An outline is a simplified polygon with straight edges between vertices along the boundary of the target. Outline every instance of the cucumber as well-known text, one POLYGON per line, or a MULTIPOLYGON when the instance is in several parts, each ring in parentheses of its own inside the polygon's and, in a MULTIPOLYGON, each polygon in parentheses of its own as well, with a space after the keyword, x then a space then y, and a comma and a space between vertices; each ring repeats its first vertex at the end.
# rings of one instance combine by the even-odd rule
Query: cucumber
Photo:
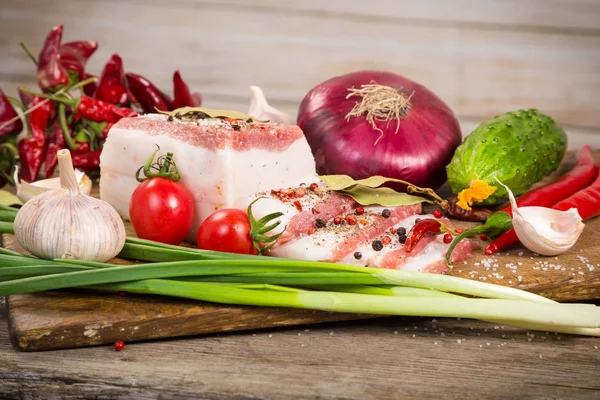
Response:
POLYGON ((499 185, 496 178, 509 187, 515 195, 523 194, 529 187, 557 169, 563 158, 567 147, 567 135, 550 117, 534 109, 510 112, 496 117, 479 125, 463 142, 457 149, 450 163, 446 168, 449 182, 453 193, 457 194, 464 189, 468 188, 471 181, 479 179, 496 188, 495 192, 479 204, 486 205, 496 204, 506 200, 508 196, 506 189, 499 185))

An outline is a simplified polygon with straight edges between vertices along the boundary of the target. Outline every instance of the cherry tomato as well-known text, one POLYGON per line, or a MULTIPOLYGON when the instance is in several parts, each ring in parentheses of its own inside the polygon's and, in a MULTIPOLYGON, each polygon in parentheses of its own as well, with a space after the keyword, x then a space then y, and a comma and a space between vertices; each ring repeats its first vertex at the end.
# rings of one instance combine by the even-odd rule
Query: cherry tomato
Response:
POLYGON ((197 246, 201 249, 226 252, 242 254, 256 254, 250 234, 251 228, 249 221, 247 212, 240 209, 222 209, 209 216, 201 225, 197 234, 197 246))
POLYGON ((194 201, 191 193, 181 182, 177 182, 161 177, 154 177, 145 181, 136 188, 131 197, 129 208, 131 222, 138 237, 159 242, 176 245, 181 243, 191 228, 194 214, 194 201))

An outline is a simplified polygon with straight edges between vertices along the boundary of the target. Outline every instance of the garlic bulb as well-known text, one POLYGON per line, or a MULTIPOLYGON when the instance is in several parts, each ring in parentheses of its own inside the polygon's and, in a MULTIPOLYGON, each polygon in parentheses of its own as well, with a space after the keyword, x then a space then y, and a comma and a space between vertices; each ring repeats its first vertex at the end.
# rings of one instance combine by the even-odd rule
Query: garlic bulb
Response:
POLYGON ((513 217, 512 223, 516 234, 522 244, 530 250, 541 255, 552 256, 564 253, 572 247, 579 237, 585 226, 576 208, 572 208, 568 210, 564 211, 555 210, 551 208, 532 206, 518 207, 513 194, 509 188, 498 180, 501 185, 505 187, 508 193, 512 209, 513 217))
POLYGON ((247 114, 258 120, 264 120, 276 123, 287 124, 293 124, 293 120, 290 115, 284 113, 269 105, 263 92, 258 86, 250 86, 251 93, 249 110, 247 114))
POLYGON ((104 201, 81 193, 74 171, 69 150, 63 149, 58 152, 58 159, 61 189, 47 191, 36 196, 22 206, 16 216, 14 223, 15 236, 20 245, 35 256, 46 259, 65 258, 104 262, 116 256, 123 247, 125 240, 125 228, 122 220, 114 208, 104 201))
MULTIPOLYGON (((59 177, 41 180, 30 183, 23 181, 19 181, 18 168, 16 166, 14 174, 14 180, 17 191, 16 195, 24 204, 32 198, 40 194, 50 190, 57 190, 61 188, 60 179, 59 177)), ((86 195, 90 194, 92 186, 92 181, 82 170, 75 170, 75 174, 79 187, 81 193, 86 195)))

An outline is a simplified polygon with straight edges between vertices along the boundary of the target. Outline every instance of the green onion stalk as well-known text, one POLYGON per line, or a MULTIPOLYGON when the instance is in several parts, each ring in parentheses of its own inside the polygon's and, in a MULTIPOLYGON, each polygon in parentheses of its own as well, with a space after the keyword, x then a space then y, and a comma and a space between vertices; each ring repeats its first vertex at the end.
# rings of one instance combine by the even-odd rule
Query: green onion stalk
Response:
MULTIPOLYGON (((272 257, 244 256, 161 244, 136 238, 128 238, 121 255, 153 262, 125 266, 77 260, 42 260, 5 249, 0 250, 0 296, 68 288, 80 288, 171 296, 225 304, 274 307, 287 307, 362 314, 473 318, 524 328, 596 336, 600 336, 600 308, 587 304, 560 304, 544 297, 516 289, 451 276, 286 259, 272 257)), ((10 233, 10 225, 0 225, 0 230, 10 233)))

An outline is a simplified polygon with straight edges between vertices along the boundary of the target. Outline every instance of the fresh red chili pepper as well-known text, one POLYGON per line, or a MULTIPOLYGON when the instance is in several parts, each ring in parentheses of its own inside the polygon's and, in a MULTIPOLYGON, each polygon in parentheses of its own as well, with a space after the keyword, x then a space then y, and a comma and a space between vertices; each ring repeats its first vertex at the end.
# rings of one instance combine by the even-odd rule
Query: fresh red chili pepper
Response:
POLYGON ((152 113, 156 112, 156 109, 161 110, 170 110, 166 96, 154 85, 150 81, 139 75, 131 73, 126 73, 125 76, 128 86, 130 92, 146 113, 152 113))
POLYGON ((30 108, 37 107, 29 113, 28 118, 29 125, 33 138, 35 138, 42 147, 46 140, 46 130, 54 107, 54 103, 45 99, 37 96, 32 103, 30 108))
MULTIPOLYGON (((97 82, 91 82, 83 86, 83 92, 88 96, 93 97, 96 91, 98 86, 97 82)), ((84 73, 83 79, 81 80, 85 80, 91 78, 97 78, 93 75, 89 75, 91 74, 84 73)))
POLYGON ((412 228, 407 236, 406 241, 404 245, 404 250, 407 252, 411 252, 415 248, 418 243, 425 235, 430 234, 440 234, 442 226, 438 220, 427 218, 429 219, 423 219, 416 223, 412 228))
POLYGON ((122 60, 120 56, 115 53, 106 64, 98 83, 98 87, 94 95, 95 98, 107 102, 118 105, 127 105, 129 96, 127 89, 124 83, 124 73, 122 60))
MULTIPOLYGON (((518 198, 517 203, 518 206, 533 206, 550 207, 560 201, 586 187, 594 178, 597 172, 597 168, 592 155, 590 146, 586 145, 579 150, 576 157, 576 164, 571 170, 564 174, 555 181, 539 188, 528 192, 518 198)), ((512 207, 509 205, 499 211, 508 212, 512 217, 512 207)))
MULTIPOLYGON (((517 201, 518 206, 535 206, 550 207, 555 206, 557 202, 564 203, 560 200, 565 199, 565 205, 568 196, 575 196, 594 179, 597 174, 598 169, 594 162, 589 146, 584 146, 578 151, 576 164, 572 170, 566 173, 554 182, 531 191, 518 198, 517 201)), ((493 241, 484 251, 486 255, 490 255, 511 245, 520 242, 513 228, 511 229, 493 241)), ((508 212, 512 217, 512 210, 509 205, 500 211, 508 212)), ((587 215, 589 209, 593 209, 593 207, 585 207, 585 212, 587 215)), ((580 212, 580 216, 585 217, 580 212)))
POLYGON ((80 169, 85 170, 95 170, 99 168, 100 164, 100 157, 102 149, 97 150, 84 153, 79 153, 71 151, 73 166, 80 169))
POLYGON ((193 96, 190 92, 188 85, 184 82, 182 78, 179 70, 174 71, 173 79, 174 91, 173 108, 175 109, 188 106, 191 107, 195 107, 200 106, 201 103, 197 101, 198 99, 193 96))
MULTIPOLYGON (((577 208, 579 214, 583 220, 585 220, 600 215, 600 170, 599 170, 594 181, 590 185, 565 199, 555 204, 552 208, 558 210, 564 211, 573 208, 577 208)), ((598 167, 600 168, 600 161, 598 167)))
POLYGON ((41 144, 33 137, 27 137, 20 140, 18 144, 18 148, 21 165, 21 178, 27 182, 31 182, 35 181, 39 173, 46 151, 46 143, 41 144))
POLYGON ((3 136, 21 132, 23 125, 21 120, 8 99, 4 92, 0 88, 0 136, 3 136))
POLYGON ((69 84, 69 75, 65 69, 61 64, 59 60, 59 52, 63 29, 63 25, 57 25, 50 31, 40 52, 38 59, 38 66, 37 73, 38 83, 41 89, 45 91, 49 90, 53 90, 69 84))
POLYGON ((59 49, 58 56, 60 63, 65 70, 76 72, 79 80, 83 79, 85 72, 85 66, 88 60, 98 47, 98 43, 95 41, 75 41, 62 44, 59 49))

